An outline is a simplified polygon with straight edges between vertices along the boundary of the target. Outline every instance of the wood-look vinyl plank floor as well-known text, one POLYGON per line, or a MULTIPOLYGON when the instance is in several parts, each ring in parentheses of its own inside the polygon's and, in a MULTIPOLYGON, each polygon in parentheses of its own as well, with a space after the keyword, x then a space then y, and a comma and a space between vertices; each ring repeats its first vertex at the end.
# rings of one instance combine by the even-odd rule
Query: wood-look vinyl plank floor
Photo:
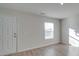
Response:
POLYGON ((54 44, 56 45, 51 45, 39 48, 34 49, 27 51, 20 52, 8 55, 9 56, 79 56, 79 48, 78 47, 74 47, 62 44, 54 44))

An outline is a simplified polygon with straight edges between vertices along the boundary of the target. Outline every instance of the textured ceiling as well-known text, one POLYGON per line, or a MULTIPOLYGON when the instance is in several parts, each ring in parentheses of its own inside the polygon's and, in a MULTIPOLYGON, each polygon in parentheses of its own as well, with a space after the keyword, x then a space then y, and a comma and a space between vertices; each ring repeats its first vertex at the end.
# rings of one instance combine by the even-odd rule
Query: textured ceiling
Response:
POLYGON ((0 4, 0 7, 11 9, 18 10, 16 11, 28 12, 40 15, 43 15, 48 17, 61 18, 66 18, 73 15, 79 14, 79 4, 78 3, 76 4, 77 3, 73 4, 75 3, 71 4, 64 4, 64 5, 53 3, 16 3, 18 4, 12 3, 8 3, 10 4, 0 4))

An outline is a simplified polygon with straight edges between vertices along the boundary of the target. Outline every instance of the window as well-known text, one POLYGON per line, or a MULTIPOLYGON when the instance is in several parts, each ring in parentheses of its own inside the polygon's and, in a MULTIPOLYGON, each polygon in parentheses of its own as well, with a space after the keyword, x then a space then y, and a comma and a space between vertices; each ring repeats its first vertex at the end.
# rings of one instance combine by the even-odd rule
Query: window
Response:
POLYGON ((45 22, 44 25, 45 37, 45 39, 53 39, 54 37, 54 24, 49 22, 45 22))
POLYGON ((77 32, 75 32, 77 31, 71 28, 69 28, 69 44, 73 45, 71 46, 79 47, 79 33, 77 32))

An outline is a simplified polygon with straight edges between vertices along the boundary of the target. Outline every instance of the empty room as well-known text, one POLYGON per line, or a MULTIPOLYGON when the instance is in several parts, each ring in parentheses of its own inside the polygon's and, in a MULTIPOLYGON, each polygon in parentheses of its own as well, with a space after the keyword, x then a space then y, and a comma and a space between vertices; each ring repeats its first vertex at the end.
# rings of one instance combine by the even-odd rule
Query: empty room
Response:
POLYGON ((58 3, 0 3, 0 56, 79 56, 79 3, 66 3, 62 4, 58 3))

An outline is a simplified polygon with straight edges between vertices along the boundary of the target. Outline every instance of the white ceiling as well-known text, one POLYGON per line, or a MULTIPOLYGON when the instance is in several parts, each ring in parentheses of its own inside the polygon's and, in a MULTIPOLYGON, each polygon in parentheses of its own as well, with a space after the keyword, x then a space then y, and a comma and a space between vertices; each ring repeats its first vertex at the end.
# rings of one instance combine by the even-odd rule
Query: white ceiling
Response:
POLYGON ((79 4, 78 3, 76 4, 77 3, 73 4, 65 4, 63 5, 55 3, 18 3, 20 4, 16 3, 18 4, 12 3, 8 4, 0 4, 0 7, 11 9, 13 9, 19 11, 25 12, 29 12, 40 15, 44 15, 49 17, 60 18, 64 18, 68 17, 72 15, 79 14, 79 4))

